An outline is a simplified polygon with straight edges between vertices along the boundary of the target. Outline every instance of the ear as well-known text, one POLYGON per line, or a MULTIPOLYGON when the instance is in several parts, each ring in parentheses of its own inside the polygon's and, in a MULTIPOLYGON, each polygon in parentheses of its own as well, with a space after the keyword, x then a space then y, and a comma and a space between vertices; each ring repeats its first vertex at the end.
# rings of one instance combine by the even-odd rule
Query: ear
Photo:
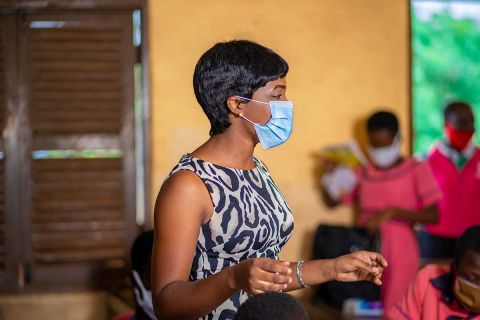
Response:
POLYGON ((233 96, 232 96, 227 99, 227 107, 229 108, 230 112, 238 116, 243 112, 244 103, 242 103, 241 99, 237 97, 233 96))

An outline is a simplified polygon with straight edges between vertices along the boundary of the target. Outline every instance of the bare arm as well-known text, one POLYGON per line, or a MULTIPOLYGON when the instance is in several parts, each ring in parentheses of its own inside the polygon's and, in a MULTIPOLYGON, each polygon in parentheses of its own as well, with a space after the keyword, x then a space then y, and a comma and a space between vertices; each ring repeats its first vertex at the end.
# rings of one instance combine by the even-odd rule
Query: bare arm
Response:
POLYGON ((175 174, 165 182, 158 196, 155 208, 155 237, 152 258, 152 295, 154 307, 158 319, 192 319, 200 317, 208 313, 221 304, 237 291, 241 289, 254 294, 266 291, 278 291, 286 288, 287 283, 291 281, 289 263, 263 258, 246 260, 239 263, 205 279, 194 281, 189 281, 189 275, 201 224, 207 222, 212 211, 212 205, 209 194, 203 183, 194 173, 187 171, 182 171, 175 174))
POLYGON ((402 209, 395 208, 389 209, 372 217, 367 223, 367 230, 371 233, 378 231, 380 227, 383 222, 393 218, 401 219, 406 221, 410 223, 437 223, 439 218, 437 206, 436 204, 431 206, 427 207, 422 210, 418 211, 413 211, 402 209))
POLYGON ((439 219, 437 205, 432 205, 421 210, 417 212, 401 209, 392 209, 390 214, 392 218, 397 218, 405 220, 413 223, 417 222, 424 223, 437 223, 439 219))
POLYGON ((337 165, 337 164, 331 161, 325 159, 321 159, 319 165, 315 168, 316 184, 317 187, 320 191, 322 200, 328 208, 334 208, 340 204, 340 201, 333 199, 328 193, 321 182, 323 175, 333 171, 337 165))
MULTIPOLYGON (((348 282, 365 280, 370 281, 378 285, 382 285, 381 278, 384 269, 388 264, 381 254, 372 252, 360 251, 355 253, 346 255, 333 259, 327 259, 307 261, 302 265, 301 270, 302 278, 304 283, 310 286, 315 285, 334 280, 339 281, 344 281, 348 282)), ((296 275, 294 274, 292 283, 288 287, 288 291, 301 288, 296 275)), ((295 273, 296 263, 291 263, 291 266, 295 273)))
POLYGON ((322 199, 325 205, 329 208, 333 208, 337 207, 340 203, 340 201, 338 200, 333 199, 328 193, 322 185, 321 188, 321 193, 322 199))

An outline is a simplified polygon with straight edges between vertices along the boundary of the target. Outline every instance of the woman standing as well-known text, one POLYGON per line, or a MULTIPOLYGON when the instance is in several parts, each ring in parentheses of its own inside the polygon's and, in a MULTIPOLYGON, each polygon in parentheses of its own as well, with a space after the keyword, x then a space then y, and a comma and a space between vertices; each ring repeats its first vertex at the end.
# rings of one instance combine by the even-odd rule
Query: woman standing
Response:
MULTIPOLYGON (((420 266, 419 246, 412 225, 419 222, 424 223, 436 223, 438 220, 437 203, 441 200, 442 194, 436 183, 428 163, 419 161, 411 157, 402 157, 401 150, 401 136, 397 117, 392 112, 380 111, 370 115, 367 123, 370 163, 367 167, 358 170, 357 175, 358 182, 356 188, 341 200, 345 203, 353 204, 359 209, 356 225, 367 229, 371 234, 380 233, 381 247, 381 252, 389 262, 389 267, 384 274, 384 284, 381 291, 381 298, 385 312, 391 309, 405 294, 409 285, 415 278, 420 266)), ((339 205, 338 201, 325 197, 329 206, 339 205)))
POLYGON ((158 319, 233 319, 237 309, 250 295, 271 291, 292 290, 332 280, 348 281, 369 280, 381 285, 380 276, 387 262, 378 253, 360 252, 335 259, 293 263, 278 261, 278 254, 293 232, 293 217, 291 211, 265 165, 252 154, 257 143, 268 149, 284 143, 292 132, 293 104, 286 99, 288 63, 269 48, 247 41, 232 41, 217 44, 202 55, 195 68, 193 83, 197 99, 211 123, 210 138, 192 153, 184 155, 162 186, 155 207, 155 237, 153 253, 153 301, 158 319))

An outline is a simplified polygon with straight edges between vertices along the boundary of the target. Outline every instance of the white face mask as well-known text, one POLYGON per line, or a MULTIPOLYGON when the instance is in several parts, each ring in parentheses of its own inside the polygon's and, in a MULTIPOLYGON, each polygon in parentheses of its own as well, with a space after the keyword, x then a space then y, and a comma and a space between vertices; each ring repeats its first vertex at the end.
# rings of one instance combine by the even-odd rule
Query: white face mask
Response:
POLYGON ((136 301, 139 307, 141 307, 146 314, 153 320, 157 320, 153 307, 152 296, 151 291, 146 289, 144 286, 140 276, 136 270, 132 270, 133 278, 136 284, 134 290, 136 301))
POLYGON ((386 168, 390 167, 395 164, 395 163, 400 157, 401 140, 400 135, 397 135, 393 141, 392 145, 386 147, 376 148, 369 145, 368 149, 371 159, 374 164, 380 168, 386 168))

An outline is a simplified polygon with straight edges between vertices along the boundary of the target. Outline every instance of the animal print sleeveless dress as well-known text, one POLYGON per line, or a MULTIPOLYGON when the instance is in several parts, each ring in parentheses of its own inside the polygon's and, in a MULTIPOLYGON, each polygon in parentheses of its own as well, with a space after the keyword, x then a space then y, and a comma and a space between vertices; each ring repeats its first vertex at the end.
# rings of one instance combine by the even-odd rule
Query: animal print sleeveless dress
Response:
MULTIPOLYGON (((280 251, 292 234, 294 226, 293 217, 285 199, 272 179, 265 165, 258 158, 252 157, 256 167, 250 171, 224 167, 185 154, 169 175, 171 175, 181 170, 190 170, 199 176, 206 186, 210 194, 213 205, 213 214, 208 223, 202 225, 200 231, 190 275, 190 281, 203 279, 215 274, 228 267, 248 258, 266 257, 277 259, 280 251)), ((232 319, 240 305, 249 298, 245 291, 238 291, 217 308, 200 319, 214 319, 223 320, 232 319)))

